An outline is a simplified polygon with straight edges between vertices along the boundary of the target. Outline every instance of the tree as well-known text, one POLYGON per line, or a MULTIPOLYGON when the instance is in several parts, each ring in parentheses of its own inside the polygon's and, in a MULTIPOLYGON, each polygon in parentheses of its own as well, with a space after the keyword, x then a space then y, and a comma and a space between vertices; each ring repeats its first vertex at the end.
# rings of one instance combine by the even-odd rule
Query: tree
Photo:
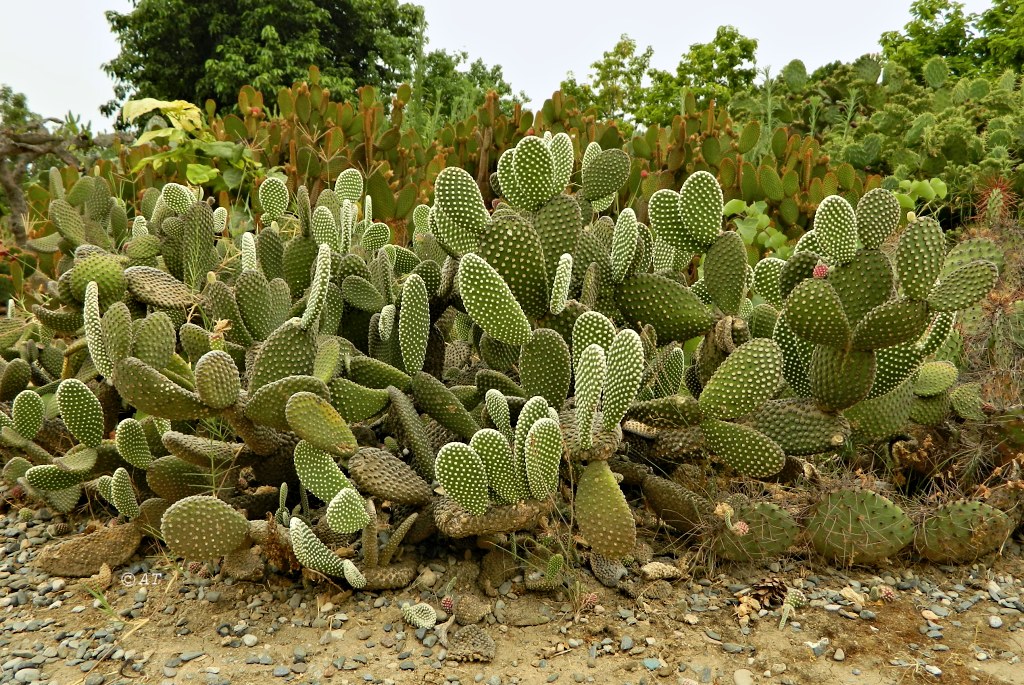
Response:
POLYGON ((470 115, 484 100, 488 91, 496 91, 507 114, 513 103, 527 99, 524 93, 513 95, 512 87, 505 79, 501 65, 489 67, 479 58, 470 63, 466 51, 450 52, 443 50, 433 50, 417 60, 413 82, 413 101, 410 106, 408 123, 427 135, 431 135, 441 119, 463 119, 470 115))
POLYGON ((0 85, 0 211, 0 215, 9 213, 8 227, 16 243, 22 246, 27 238, 26 220, 29 210, 23 187, 26 178, 40 167, 59 160, 77 167, 77 161, 71 150, 76 142, 65 122, 55 119, 44 119, 30 110, 24 94, 14 92, 9 86, 0 85), (63 125, 52 131, 45 126, 50 122, 63 125))
POLYGON ((669 123, 674 115, 680 113, 682 96, 688 88, 700 100, 707 101, 713 99, 724 105, 734 94, 751 88, 757 74, 756 59, 757 40, 742 35, 736 27, 725 25, 718 27, 714 39, 709 43, 696 43, 682 56, 674 74, 661 70, 651 70, 650 75, 652 83, 642 108, 638 114, 639 118, 647 122, 665 124, 669 123))
POLYGON ((234 103, 239 87, 249 82, 265 89, 286 85, 305 76, 311 64, 321 68, 321 83, 339 97, 350 94, 354 86, 368 84, 388 91, 411 77, 413 56, 424 25, 423 8, 397 0, 219 0, 215 2, 194 2, 190 0, 136 0, 131 13, 107 12, 107 19, 121 46, 120 54, 102 67, 115 81, 115 97, 101 109, 110 116, 129 98, 152 97, 163 100, 185 100, 200 104, 211 98, 221 105, 234 103))
POLYGON ((903 28, 903 32, 891 31, 883 33, 880 39, 884 58, 901 65, 919 78, 924 64, 935 55, 944 58, 952 74, 962 76, 976 72, 979 64, 978 45, 975 38, 977 15, 965 14, 963 3, 950 0, 915 0, 910 9, 912 19, 903 28))
POLYGON ((595 108, 598 118, 615 119, 626 122, 631 121, 642 106, 645 90, 642 81, 648 72, 653 50, 650 46, 641 53, 637 54, 637 42, 623 33, 619 40, 611 50, 604 53, 602 59, 591 64, 590 82, 579 83, 571 71, 559 86, 565 95, 574 97, 581 109, 595 108))
POLYGON ((996 0, 990 8, 981 14, 976 23, 977 28, 980 34, 977 40, 978 50, 983 56, 983 70, 990 75, 997 75, 1008 69, 1019 72, 1024 68, 1024 4, 1019 0, 996 0))

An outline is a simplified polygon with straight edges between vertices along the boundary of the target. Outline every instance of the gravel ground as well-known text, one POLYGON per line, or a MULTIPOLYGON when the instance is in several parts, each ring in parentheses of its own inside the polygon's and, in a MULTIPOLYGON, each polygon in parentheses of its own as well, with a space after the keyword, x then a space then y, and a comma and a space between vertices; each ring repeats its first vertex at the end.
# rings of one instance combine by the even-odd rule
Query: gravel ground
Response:
POLYGON ((516 683, 725 684, 883 683, 928 682, 1024 684, 1024 562, 1020 545, 1011 541, 1000 555, 963 567, 921 565, 844 571, 807 560, 792 559, 761 565, 722 565, 712 577, 687 577, 654 583, 636 599, 599 585, 587 570, 577 573, 580 585, 554 593, 526 592, 521 575, 501 585, 495 598, 482 594, 471 581, 476 562, 450 556, 422 559, 418 581, 405 591, 357 594, 329 583, 312 584, 276 575, 259 584, 191 576, 154 548, 146 548, 126 567, 114 570, 108 586, 46 576, 31 564, 34 555, 51 541, 50 525, 61 520, 43 509, 29 522, 12 513, 0 519, 4 542, 0 562, 0 682, 93 685, 124 683, 239 685, 262 683, 483 683, 497 685, 516 683), (486 662, 456 662, 450 637, 460 626, 416 629, 402 621, 401 605, 422 600, 436 607, 440 624, 448 620, 440 599, 459 591, 468 598, 453 610, 462 624, 475 621, 494 642, 494 658, 486 662), (780 631, 778 608, 751 605, 759 584, 769 578, 802 590, 808 601, 780 631), (884 586, 893 590, 892 601, 872 600, 884 586))

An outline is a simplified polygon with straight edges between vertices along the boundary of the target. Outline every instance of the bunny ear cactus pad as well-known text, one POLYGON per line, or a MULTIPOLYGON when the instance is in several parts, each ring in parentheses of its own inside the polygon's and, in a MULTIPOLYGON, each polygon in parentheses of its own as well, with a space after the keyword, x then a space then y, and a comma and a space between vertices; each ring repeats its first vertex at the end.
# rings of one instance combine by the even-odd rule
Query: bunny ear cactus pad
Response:
POLYGON ((330 502, 340 490, 353 487, 349 481, 341 471, 330 453, 319 448, 301 439, 294 449, 294 462, 296 472, 303 487, 324 502, 330 502))
POLYGON ((899 282, 905 297, 914 300, 926 300, 942 269, 945 256, 945 240, 943 232, 937 221, 928 217, 922 217, 910 223, 900 237, 896 252, 896 265, 899 282))
POLYGON ((584 199, 592 202, 613 196, 626 181, 628 177, 631 164, 628 154, 623 150, 615 148, 593 153, 589 161, 585 157, 581 175, 584 199))
POLYGON ((527 498, 527 484, 523 477, 523 470, 516 465, 508 439, 499 431, 492 429, 482 429, 472 436, 469 447, 480 456, 485 469, 490 488, 498 502, 502 504, 512 504, 527 498))
POLYGON ((813 510, 806 527, 810 534, 812 543, 818 553, 831 560, 848 564, 868 563, 878 561, 894 555, 911 541, 914 531, 913 524, 901 509, 888 499, 872 491, 857 489, 846 489, 826 493, 813 510))
POLYGON ((709 450, 730 466, 740 473, 755 478, 767 477, 777 474, 786 462, 785 454, 778 444, 762 433, 747 426, 706 418, 700 425, 709 450))
POLYGON ((298 517, 291 517, 289 524, 289 529, 293 552, 297 560, 305 567, 331 577, 346 577, 346 569, 342 559, 333 552, 317 537, 309 526, 298 517))
POLYGON ((825 198, 817 207, 814 218, 814 231, 819 244, 832 259, 834 263, 843 264, 853 259, 857 249, 857 219, 855 211, 846 199, 838 195, 832 195, 825 198))
POLYGON ((845 314, 839 297, 832 286, 826 280, 808 279, 799 284, 788 296, 784 311, 788 325, 795 334, 809 342, 843 348, 850 340, 850 326, 845 314))
POLYGON ((614 283, 620 283, 625 276, 636 254, 639 237, 639 229, 637 219, 632 209, 628 208, 620 213, 616 222, 614 230, 611 249, 612 279, 614 283))
POLYGON ((550 141, 549 147, 551 151, 554 167, 553 184, 556 192, 561 193, 567 186, 571 177, 575 161, 575 154, 572 140, 566 132, 559 132, 550 141))
POLYGON ((42 427, 45 409, 44 402, 41 396, 33 390, 26 389, 22 391, 15 397, 11 406, 11 417, 14 429, 26 440, 32 440, 42 427))
POLYGON ((659 341, 686 341, 709 330, 714 322, 713 315, 689 288, 674 280, 657 274, 638 274, 626 279, 616 290, 616 302, 624 318, 632 324, 640 323, 653 325, 658 334, 659 341))
POLYGON ((537 234, 527 220, 517 215, 508 215, 495 218, 479 237, 479 255, 498 272, 528 316, 535 318, 542 316, 548 310, 550 295, 550 280, 546 268, 544 250, 537 234))
POLYGON ((220 350, 212 350, 205 354, 196 362, 194 371, 196 392, 203 403, 214 409, 223 409, 232 405, 237 401, 241 386, 237 365, 229 354, 220 350))
POLYGON ((632 512, 607 462, 600 460, 591 462, 583 470, 577 485, 574 506, 580 531, 595 553, 613 559, 620 559, 632 554, 636 541, 636 527, 632 512))
POLYGON ((468 313, 481 328, 495 338, 511 345, 522 345, 528 341, 531 329, 530 324, 522 308, 499 273, 478 255, 470 253, 464 256, 459 264, 458 277, 458 286, 468 313))
POLYGON ((193 495, 179 500, 170 505, 162 516, 160 529, 162 537, 172 552, 186 559, 199 561, 215 559, 237 550, 248 539, 248 523, 244 517, 225 502, 215 497, 203 495, 193 495))
POLYGON ((784 260, 774 257, 765 257, 757 262, 754 267, 753 280, 754 290, 769 304, 777 309, 782 309, 782 295, 780 283, 781 272, 786 263, 784 260))
POLYGON ((862 195, 856 208, 857 233, 863 246, 868 249, 878 249, 884 242, 898 227, 901 215, 901 208, 898 200, 892 192, 883 188, 875 188, 862 195))
POLYGON ((331 249, 326 245, 320 245, 315 262, 314 273, 304 312, 298 326, 305 331, 310 331, 319 320, 325 306, 328 294, 328 288, 331 277, 331 249))
POLYGON ((942 505, 928 515, 917 529, 914 541, 915 548, 924 558, 937 563, 968 563, 1002 545, 1013 531, 1013 521, 1003 511, 979 501, 959 500, 942 505))
POLYGON ((762 407, 741 419, 742 423, 771 438, 788 455, 812 455, 839 449, 846 443, 851 431, 849 421, 839 414, 822 411, 810 400, 802 398, 786 398, 766 402, 762 407))
POLYGON ((811 394, 820 409, 831 412, 838 411, 848 408, 867 397, 874 381, 876 370, 876 357, 873 350, 848 350, 826 345, 816 345, 812 354, 808 372, 811 394))
POLYGON ((615 337, 608 349, 607 358, 607 378, 604 390, 602 422, 604 431, 614 431, 634 401, 642 379, 644 367, 643 345, 638 334, 631 329, 623 329, 615 337))
POLYGON ((424 363, 430 331, 430 322, 429 299, 425 283, 421 277, 412 273, 406 280, 403 288, 401 310, 398 326, 399 330, 399 343, 405 368, 411 373, 420 372, 424 363))
POLYGON ((932 309, 939 311, 955 311, 968 308, 982 299, 994 286, 998 278, 998 268, 993 262, 982 260, 976 260, 960 267, 950 273, 928 293, 928 302, 932 309))
POLYGON ((546 499, 557 490, 559 465, 563 451, 562 436, 558 421, 545 417, 534 422, 527 435, 524 453, 527 480, 532 498, 541 500, 546 499))
POLYGON ((885 303, 867 312, 853 331, 852 345, 854 349, 879 349, 917 340, 929 324, 929 310, 927 302, 908 299, 897 299, 885 303))
POLYGON ((444 488, 446 494, 472 515, 481 515, 485 513, 489 505, 487 476, 485 467, 479 455, 469 445, 453 442, 443 446, 438 452, 434 467, 438 480, 444 488))
POLYGON ((446 428, 462 438, 468 440, 478 431, 480 427, 475 420, 447 386, 432 376, 424 372, 419 372, 412 377, 412 391, 418 405, 424 411, 446 428))
POLYGON ((744 296, 747 265, 746 249, 742 238, 737 232, 729 231, 719 235, 707 252, 704 262, 704 283, 712 300, 724 314, 737 315, 744 296))
POLYGON ((348 200, 351 202, 357 202, 363 197, 363 179, 361 174, 356 168, 349 168, 341 172, 335 181, 334 190, 339 200, 348 200))
POLYGON ((340 456, 349 456, 357 450, 356 440, 349 426, 328 401, 319 395, 309 392, 298 392, 288 399, 285 411, 288 424, 297 435, 314 446, 340 456))
POLYGON ((350 534, 361 530, 367 526, 371 521, 366 509, 365 499, 353 488, 349 487, 341 489, 330 501, 325 514, 328 525, 332 531, 345 534, 350 534))
POLYGON ((80 443, 92 448, 98 448, 103 439, 103 427, 104 423, 102 407, 98 399, 86 385, 77 379, 70 378, 62 381, 57 389, 56 397, 61 416, 68 429, 80 443))
POLYGON ((479 188, 471 175, 462 168, 457 166, 443 168, 437 175, 434 186, 436 206, 459 231, 467 233, 472 236, 479 234, 485 227, 490 219, 479 188))
POLYGON ((887 302, 892 297, 894 278, 892 265, 885 253, 875 250, 860 250, 848 264, 832 266, 829 270, 827 282, 832 285, 838 295, 850 324, 855 326, 868 311, 887 302))
POLYGON ((737 347, 718 367, 701 393, 698 402, 704 416, 713 419, 733 419, 748 413, 760 406, 773 395, 781 380, 783 368, 783 353, 778 344, 767 338, 756 338, 737 347))
POLYGON ((265 225, 280 218, 288 207, 289 195, 288 190, 285 184, 279 177, 267 177, 260 185, 258 189, 258 197, 263 210, 262 220, 265 225))
POLYGON ((569 348, 560 334, 550 329, 540 328, 532 331, 530 338, 522 347, 519 367, 523 388, 529 396, 539 395, 544 397, 552 407, 560 407, 567 397, 571 381, 571 364, 569 348))
POLYGON ((713 244, 721 231, 724 208, 724 199, 721 187, 714 175, 702 170, 691 174, 684 182, 680 190, 680 208, 684 225, 690 239, 701 249, 705 249, 713 244))
POLYGON ((575 390, 576 414, 579 436, 579 448, 585 450, 593 446, 593 427, 595 414, 606 381, 607 369, 606 356, 600 344, 594 343, 587 346, 580 356, 576 370, 576 386, 575 390))
POLYGON ((534 212, 561 190, 555 187, 555 177, 554 158, 551 151, 541 138, 534 136, 525 136, 516 146, 512 164, 515 176, 515 182, 521 204, 519 208, 534 212))
POLYGON ((115 435, 115 442, 118 452, 125 461, 139 469, 147 469, 153 460, 143 426, 135 418, 126 418, 119 423, 115 435))
POLYGON ((129 520, 136 518, 139 514, 139 505, 129 475, 123 467, 119 467, 114 472, 110 484, 110 501, 117 509, 119 513, 129 520))

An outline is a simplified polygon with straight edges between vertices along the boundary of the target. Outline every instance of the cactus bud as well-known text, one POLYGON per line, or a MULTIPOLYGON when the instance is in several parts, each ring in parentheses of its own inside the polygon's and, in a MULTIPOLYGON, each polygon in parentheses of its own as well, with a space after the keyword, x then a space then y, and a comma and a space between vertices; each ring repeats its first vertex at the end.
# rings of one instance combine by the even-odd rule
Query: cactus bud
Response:
POLYGON ((827 277, 829 272, 829 267, 825 264, 820 262, 813 268, 813 278, 818 279, 823 279, 827 277))

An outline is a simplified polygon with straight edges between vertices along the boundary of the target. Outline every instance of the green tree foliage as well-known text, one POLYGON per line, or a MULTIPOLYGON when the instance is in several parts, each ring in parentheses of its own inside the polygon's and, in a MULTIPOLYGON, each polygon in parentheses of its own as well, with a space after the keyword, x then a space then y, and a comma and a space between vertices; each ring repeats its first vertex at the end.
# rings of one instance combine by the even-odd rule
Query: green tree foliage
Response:
POLYGON ((976 25, 980 34, 976 41, 979 45, 980 51, 984 56, 984 69, 989 73, 995 75, 1009 68, 1019 73, 1024 67, 1024 4, 1019 0, 995 0, 991 8, 985 11, 978 19, 976 25))
POLYGON ((109 115, 130 97, 153 97, 165 100, 183 99, 200 104, 211 98, 220 104, 233 103, 241 86, 250 83, 259 89, 288 84, 305 76, 310 65, 320 65, 323 85, 342 96, 358 85, 369 84, 388 90, 411 77, 413 57, 424 20, 422 7, 397 0, 224 0, 199 4, 188 0, 137 0, 131 13, 107 12, 107 19, 121 46, 120 54, 103 67, 115 81, 115 97, 101 109, 109 115))
POLYGON ((925 63, 933 56, 944 57, 952 73, 958 75, 967 75, 978 68, 974 51, 974 27, 975 15, 965 13, 963 3, 950 0, 915 0, 910 9, 912 19, 904 27, 902 32, 896 31, 884 32, 880 39, 884 57, 901 65, 917 75, 925 63))
POLYGON ((565 95, 574 97, 582 109, 594 107, 600 117, 623 120, 632 118, 643 107, 646 90, 642 83, 649 70, 653 49, 649 46, 642 52, 637 54, 637 42, 624 33, 612 49, 603 53, 602 59, 591 64, 590 82, 579 83, 571 71, 559 87, 565 95))

